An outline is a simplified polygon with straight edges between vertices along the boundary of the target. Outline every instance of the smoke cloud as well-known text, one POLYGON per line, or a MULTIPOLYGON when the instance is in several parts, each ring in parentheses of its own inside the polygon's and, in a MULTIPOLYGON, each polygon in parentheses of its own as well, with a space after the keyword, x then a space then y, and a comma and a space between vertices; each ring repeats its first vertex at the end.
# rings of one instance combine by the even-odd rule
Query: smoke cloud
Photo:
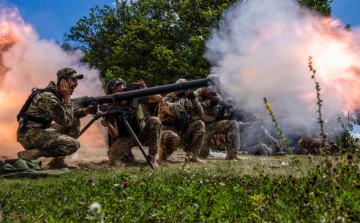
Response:
MULTIPOLYGON (((263 97, 266 97, 278 119, 293 117, 303 117, 307 120, 318 117, 315 84, 308 67, 308 58, 312 55, 314 68, 317 72, 315 76, 321 87, 321 97, 323 101, 323 114, 327 120, 335 120, 337 113, 351 112, 357 108, 357 104, 360 98, 360 28, 355 28, 350 31, 346 30, 341 22, 328 17, 324 17, 315 12, 300 6, 297 1, 289 0, 249 0, 237 4, 225 13, 218 27, 207 42, 207 56, 213 66, 212 72, 220 75, 226 88, 226 92, 234 98, 238 107, 248 109, 260 109, 263 115, 270 118, 264 107, 263 97)), ((309 123, 300 118, 294 125, 309 127, 309 123)))
MULTIPOLYGON (((84 74, 84 79, 79 80, 79 84, 71 97, 77 97, 87 95, 91 95, 95 96, 104 94, 99 76, 98 70, 91 68, 86 64, 81 62, 83 55, 80 51, 69 53, 63 51, 59 45, 52 41, 45 40, 41 40, 36 32, 31 25, 25 23, 16 8, 0 8, 0 106, 1 110, 0 115, 0 156, 14 156, 18 150, 22 150, 21 145, 17 142, 16 135, 18 124, 16 120, 16 116, 30 94, 32 87, 45 88, 51 80, 55 81, 57 71, 64 67, 73 67, 79 73, 84 74)), ((105 146, 105 129, 99 123, 95 123, 79 140, 81 144, 81 148, 105 146)), ((82 119, 82 125, 86 124, 90 117, 82 119)))

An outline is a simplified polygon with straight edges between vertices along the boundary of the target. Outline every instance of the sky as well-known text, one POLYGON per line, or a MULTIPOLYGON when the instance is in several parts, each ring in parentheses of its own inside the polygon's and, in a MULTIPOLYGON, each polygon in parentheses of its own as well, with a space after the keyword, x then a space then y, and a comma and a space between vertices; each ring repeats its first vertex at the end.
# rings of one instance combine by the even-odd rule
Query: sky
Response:
POLYGON ((0 0, 0 9, 2 5, 8 7, 17 7, 25 22, 32 25, 38 33, 41 39, 53 40, 62 43, 64 33, 69 33, 70 29, 84 16, 88 16, 90 12, 90 8, 97 6, 103 7, 105 5, 112 5, 116 0, 0 0))
MULTIPOLYGON (((80 18, 89 14, 91 8, 97 6, 110 5, 114 4, 115 0, 0 0, 0 5, 9 7, 16 6, 23 17, 25 22, 31 24, 37 31, 41 39, 53 40, 62 43, 64 33, 69 32, 71 27, 75 25, 80 18)), ((350 23, 352 27, 356 27, 360 26, 360 17, 358 12, 360 11, 360 0, 334 0, 332 4, 332 16, 341 20, 343 24, 350 23)))
MULTIPOLYGON (((115 4, 115 0, 0 0, 0 8, 4 7, 17 7, 26 24, 31 24, 37 32, 40 39, 44 39, 56 42, 62 43, 64 33, 68 33, 71 27, 75 25, 78 20, 84 16, 88 16, 91 8, 96 6, 111 5, 115 4)), ((339 19, 343 25, 350 23, 352 27, 360 27, 360 16, 358 12, 360 11, 360 0, 334 0, 331 5, 332 9, 332 17, 339 19)), ((360 133, 360 127, 357 125, 355 131, 360 133)))

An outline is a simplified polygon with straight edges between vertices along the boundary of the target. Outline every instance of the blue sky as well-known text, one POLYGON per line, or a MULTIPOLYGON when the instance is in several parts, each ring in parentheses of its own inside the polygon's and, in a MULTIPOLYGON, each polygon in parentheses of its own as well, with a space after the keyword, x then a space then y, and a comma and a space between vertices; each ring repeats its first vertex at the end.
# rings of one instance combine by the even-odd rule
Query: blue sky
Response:
MULTIPOLYGON (((114 0, 0 0, 0 7, 3 5, 10 7, 14 5, 18 8, 26 23, 30 23, 37 31, 41 39, 52 39, 61 43, 62 43, 63 34, 69 31, 71 27, 75 25, 80 18, 89 14, 90 8, 98 5, 101 7, 106 4, 110 5, 116 1, 114 0)), ((332 16, 341 20, 343 24, 350 23, 352 27, 356 27, 360 26, 360 0, 334 0, 332 4, 332 16)))

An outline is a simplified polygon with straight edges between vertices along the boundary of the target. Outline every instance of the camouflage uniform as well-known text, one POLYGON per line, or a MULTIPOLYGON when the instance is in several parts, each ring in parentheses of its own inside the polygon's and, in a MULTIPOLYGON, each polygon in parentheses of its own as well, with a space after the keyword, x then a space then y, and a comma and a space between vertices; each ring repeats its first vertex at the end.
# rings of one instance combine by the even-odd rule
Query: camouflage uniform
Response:
MULTIPOLYGON (((213 135, 223 134, 226 136, 227 148, 227 159, 237 159, 236 154, 239 150, 240 146, 240 134, 238 125, 236 121, 232 120, 221 120, 229 117, 231 115, 225 110, 222 111, 222 107, 220 105, 210 106, 211 99, 201 96, 201 92, 205 89, 201 88, 196 90, 196 94, 199 101, 204 111, 204 114, 213 117, 215 121, 209 122, 206 123, 206 126, 204 138, 200 151, 199 158, 207 158, 209 154, 211 148, 215 147, 215 144, 213 140, 213 135)), ((217 94, 213 96, 222 100, 221 95, 217 94)))
POLYGON ((267 130, 263 126, 259 126, 261 127, 256 131, 250 130, 251 132, 244 133, 248 135, 245 140, 244 145, 244 151, 248 151, 248 154, 257 155, 272 155, 274 151, 277 151, 276 146, 278 142, 275 138, 273 138, 267 130))
POLYGON ((319 137, 319 135, 315 133, 314 135, 311 131, 307 130, 306 132, 305 130, 304 136, 298 141, 301 143, 299 143, 302 148, 307 150, 309 154, 324 155, 326 155, 325 154, 321 148, 321 140, 320 142, 319 138, 314 138, 314 136, 317 137, 319 137))
POLYGON ((80 131, 80 118, 84 117, 83 109, 74 108, 74 104, 71 102, 64 102, 60 101, 61 95, 56 84, 54 82, 50 82, 47 88, 51 89, 57 94, 55 95, 50 92, 46 92, 38 93, 34 98, 26 112, 26 114, 45 120, 54 120, 56 123, 45 129, 42 124, 34 121, 28 121, 25 133, 19 133, 24 124, 24 120, 22 117, 19 122, 19 127, 17 133, 17 140, 26 150, 37 149, 41 151, 41 156, 50 157, 64 156, 69 155, 77 151, 80 146, 80 144, 76 138, 80 131))
MULTIPOLYGON (((137 136, 142 145, 150 147, 148 152, 150 156, 155 157, 158 151, 159 143, 160 145, 160 140, 161 122, 159 118, 155 117, 149 117, 146 122, 142 122, 140 131, 137 136)), ((115 164, 119 161, 126 162, 130 162, 134 161, 134 156, 131 151, 131 148, 137 145, 134 139, 129 135, 121 135, 115 139, 112 139, 113 142, 110 147, 108 151, 109 160, 111 165, 115 164)), ((141 108, 141 105, 144 104, 146 105, 150 97, 142 97, 139 101, 139 108, 141 108)), ((119 124, 117 124, 122 122, 117 119, 115 128, 118 128, 119 124)), ((138 116, 143 117, 143 114, 137 114, 138 116)), ((142 110, 139 111, 142 113, 142 110)))
MULTIPOLYGON (((201 117, 203 114, 203 110, 197 99, 195 98, 191 100, 187 98, 180 98, 173 92, 164 97, 159 104, 158 116, 161 120, 163 125, 162 139, 161 146, 161 150, 165 157, 169 156, 171 153, 177 149, 175 148, 181 144, 185 145, 184 151, 194 157, 197 157, 203 138, 205 127, 204 123, 200 120, 194 120, 192 116, 201 117), (175 126, 175 122, 176 116, 182 111, 186 111, 189 121, 187 130, 177 130, 175 126), (179 143, 176 145, 174 144, 179 143)), ((187 81, 184 79, 179 79, 176 83, 187 81)))

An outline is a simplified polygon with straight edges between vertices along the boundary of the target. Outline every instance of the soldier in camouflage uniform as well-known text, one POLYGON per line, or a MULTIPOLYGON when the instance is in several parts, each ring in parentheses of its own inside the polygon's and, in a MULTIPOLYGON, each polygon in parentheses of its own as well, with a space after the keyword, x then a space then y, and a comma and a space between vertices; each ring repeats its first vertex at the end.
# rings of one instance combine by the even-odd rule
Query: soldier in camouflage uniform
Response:
POLYGON ((80 131, 80 119, 90 113, 91 105, 85 109, 74 108, 74 104, 70 100, 70 96, 74 91, 78 84, 78 80, 84 78, 83 74, 79 74, 72 68, 65 67, 57 72, 57 78, 63 76, 67 78, 57 84, 51 81, 43 92, 37 93, 34 97, 26 111, 24 116, 19 119, 19 127, 17 133, 17 141, 27 150, 18 152, 18 158, 29 159, 36 159, 40 157, 54 157, 50 163, 49 169, 55 169, 69 167, 64 161, 66 155, 69 155, 79 150, 80 144, 76 138, 80 131), (53 120, 55 124, 50 125, 53 120))
POLYGON ((309 154, 324 155, 324 156, 326 155, 324 151, 321 148, 321 143, 320 136, 317 132, 313 132, 309 130, 306 130, 303 135, 301 139, 297 142, 300 146, 302 148, 307 150, 309 154))
MULTIPOLYGON (((122 163, 130 162, 134 162, 134 156, 131 151, 132 147, 136 146, 136 142, 127 131, 121 120, 110 120, 102 119, 101 124, 108 128, 112 143, 109 148, 108 153, 110 165, 118 165, 122 163)), ((142 105, 146 105, 150 102, 156 102, 161 100, 162 96, 158 94, 156 95, 147 96, 139 98, 139 105, 136 114, 137 118, 140 122, 141 127, 137 136, 139 140, 143 145, 147 145, 149 148, 149 155, 153 157, 151 160, 155 167, 157 163, 155 159, 158 149, 160 141, 161 122, 159 118, 155 117, 150 117, 146 121, 141 121, 144 117, 142 110, 142 105)), ((117 78, 110 81, 107 86, 107 94, 119 93, 123 92, 125 88, 123 80, 121 78, 117 78)), ((146 86, 143 80, 139 80, 138 83, 140 89, 145 89, 146 86)), ((129 103, 126 101, 121 101, 122 105, 126 107, 129 103)), ((129 121, 130 127, 134 121, 133 119, 129 121)))
MULTIPOLYGON (((186 157, 192 162, 205 162, 198 158, 198 153, 202 142, 205 129, 204 123, 200 120, 198 120, 203 114, 203 110, 196 97, 192 91, 186 90, 176 91, 169 94, 164 97, 159 104, 158 117, 161 119, 163 127, 161 148, 159 152, 159 156, 161 160, 166 160, 166 158, 174 152, 179 144, 180 143, 184 144, 184 150, 186 153, 186 157)), ((179 79, 176 83, 186 82, 186 79, 179 79)))
MULTIPOLYGON (((240 146, 240 133, 238 125, 235 120, 228 120, 231 114, 220 105, 219 102, 222 98, 218 93, 219 85, 214 85, 203 88, 197 89, 195 93, 204 111, 204 115, 202 119, 206 124, 204 139, 201 146, 200 151, 199 157, 204 159, 208 157, 210 149, 214 147, 214 143, 213 139, 214 135, 224 134, 226 137, 227 150, 227 154, 226 159, 233 160, 233 159, 240 160, 240 158, 236 155, 239 150, 240 146)), ((209 75, 208 78, 214 77, 217 75, 209 75)))
POLYGON ((271 136, 269 132, 266 130, 264 126, 255 126, 255 124, 254 124, 245 132, 243 133, 247 135, 243 146, 245 151, 252 155, 273 155, 275 151, 279 151, 280 147, 278 140, 271 136))

